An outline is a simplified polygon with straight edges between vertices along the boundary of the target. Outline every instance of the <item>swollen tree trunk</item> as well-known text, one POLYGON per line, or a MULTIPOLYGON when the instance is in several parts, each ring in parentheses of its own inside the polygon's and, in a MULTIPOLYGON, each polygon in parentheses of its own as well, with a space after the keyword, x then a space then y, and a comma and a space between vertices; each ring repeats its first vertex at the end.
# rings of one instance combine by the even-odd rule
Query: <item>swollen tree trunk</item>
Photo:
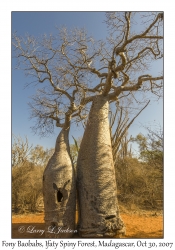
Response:
POLYGON ((44 197, 45 219, 45 238, 65 238, 72 237, 74 233, 75 227, 75 219, 76 199, 75 176, 71 158, 70 156, 69 139, 68 141, 69 128, 63 128, 58 137, 56 141, 55 151, 53 155, 50 159, 44 172, 43 179, 43 193, 44 197))
POLYGON ((108 116, 109 107, 108 98, 101 95, 94 98, 90 112, 88 121, 82 141, 79 153, 77 165, 77 179, 79 202, 79 232, 81 237, 112 237, 124 231, 124 225, 119 215, 117 200, 117 191, 111 144, 108 116))

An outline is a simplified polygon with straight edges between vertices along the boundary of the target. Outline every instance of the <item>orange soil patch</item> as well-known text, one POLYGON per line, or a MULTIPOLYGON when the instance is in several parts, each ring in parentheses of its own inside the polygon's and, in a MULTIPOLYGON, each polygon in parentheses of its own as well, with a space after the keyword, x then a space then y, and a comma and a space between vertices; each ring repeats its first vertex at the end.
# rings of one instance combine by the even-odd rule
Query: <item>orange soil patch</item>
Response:
MULTIPOLYGON (((163 216, 161 215, 157 215, 153 213, 140 215, 141 214, 133 214, 121 213, 121 216, 125 224, 126 228, 126 235, 121 238, 163 238, 163 216)), ((44 228, 44 215, 43 213, 41 214, 34 214, 20 215, 16 215, 12 216, 12 238, 43 238, 45 237, 43 232, 44 228), (26 232, 28 227, 33 228, 33 229, 32 233, 26 232)), ((79 236, 75 235, 75 239, 79 236)))
POLYGON ((12 224, 15 223, 44 223, 44 214, 42 213, 40 214, 35 214, 15 215, 12 216, 12 224))
POLYGON ((163 238, 163 216, 157 216, 149 215, 147 216, 143 215, 125 214, 121 214, 121 216, 125 224, 126 228, 126 235, 123 237, 121 238, 163 238))

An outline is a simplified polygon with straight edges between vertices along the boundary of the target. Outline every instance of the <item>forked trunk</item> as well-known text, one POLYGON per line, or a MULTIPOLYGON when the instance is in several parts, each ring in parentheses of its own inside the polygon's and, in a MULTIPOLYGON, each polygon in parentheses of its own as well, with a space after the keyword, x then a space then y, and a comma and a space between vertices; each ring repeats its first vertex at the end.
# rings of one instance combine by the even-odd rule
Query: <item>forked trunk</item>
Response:
POLYGON ((68 141, 69 128, 64 130, 64 127, 58 136, 56 142, 55 151, 53 155, 50 159, 44 172, 43 179, 43 193, 44 197, 45 219, 45 238, 65 238, 72 237, 74 233, 75 227, 75 218, 76 200, 75 177, 72 162, 70 155, 69 140, 68 141))
POLYGON ((81 237, 112 237, 119 233, 123 232, 124 225, 120 217, 117 202, 117 193, 115 175, 112 152, 108 117, 109 105, 107 97, 101 96, 97 96, 93 101, 84 135, 82 140, 77 163, 77 178, 79 202, 79 232, 81 237))

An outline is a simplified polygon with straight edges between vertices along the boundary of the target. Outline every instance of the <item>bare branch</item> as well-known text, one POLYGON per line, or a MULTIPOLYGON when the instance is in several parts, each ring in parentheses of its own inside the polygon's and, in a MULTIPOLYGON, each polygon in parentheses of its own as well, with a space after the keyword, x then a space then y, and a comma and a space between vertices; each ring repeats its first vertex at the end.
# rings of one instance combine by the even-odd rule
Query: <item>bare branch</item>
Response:
POLYGON ((143 110, 147 107, 150 102, 149 100, 144 107, 128 122, 129 120, 128 116, 126 114, 123 119, 123 108, 119 109, 116 109, 116 111, 113 117, 113 121, 111 117, 110 122, 110 126, 111 134, 112 146, 114 162, 116 162, 117 156, 117 154, 121 145, 122 141, 122 140, 126 134, 129 128, 137 117, 138 117, 143 110), (112 127, 114 126, 115 120, 117 116, 117 114, 119 114, 117 126, 112 136, 112 127))
POLYGON ((150 91, 157 96, 162 88, 163 76, 152 77, 149 72, 153 62, 163 57, 163 44, 162 46, 163 33, 162 24, 163 14, 155 12, 142 14, 138 12, 137 13, 125 12, 107 13, 107 24, 110 29, 107 37, 105 41, 96 41, 87 35, 84 29, 74 29, 69 32, 66 28, 60 29, 57 35, 44 36, 37 39, 29 35, 25 38, 21 38, 14 34, 12 39, 14 57, 17 63, 17 68, 23 69, 27 77, 31 76, 31 82, 29 83, 39 87, 39 91, 30 107, 33 112, 31 116, 37 119, 36 128, 42 131, 53 131, 56 122, 57 126, 64 126, 66 119, 76 119, 77 122, 89 112, 85 109, 85 105, 92 101, 97 94, 108 96, 109 103, 121 98, 128 98, 135 91, 142 90, 142 92, 150 91), (141 28, 140 24, 144 27, 141 32, 141 28), (96 81, 100 78, 100 84, 96 81))
POLYGON ((157 22, 161 17, 161 13, 159 13, 155 19, 149 26, 145 31, 140 34, 134 36, 128 40, 124 42, 123 48, 124 47, 128 44, 132 42, 137 39, 146 39, 144 38, 153 39, 163 39, 163 36, 146 36, 149 32, 151 29, 157 22))
POLYGON ((150 82, 154 80, 159 80, 163 79, 163 76, 157 77, 153 77, 150 75, 143 75, 139 77, 138 78, 138 82, 135 84, 131 86, 125 86, 125 84, 118 87, 113 86, 113 87, 115 90, 114 92, 109 94, 108 96, 109 100, 115 100, 120 94, 121 93, 125 91, 136 91, 141 88, 143 82, 150 81, 150 82))
POLYGON ((129 34, 130 30, 130 22, 131 12, 128 13, 128 17, 127 14, 127 12, 125 12, 125 18, 127 22, 127 26, 126 30, 125 41, 129 40, 128 39, 129 34))

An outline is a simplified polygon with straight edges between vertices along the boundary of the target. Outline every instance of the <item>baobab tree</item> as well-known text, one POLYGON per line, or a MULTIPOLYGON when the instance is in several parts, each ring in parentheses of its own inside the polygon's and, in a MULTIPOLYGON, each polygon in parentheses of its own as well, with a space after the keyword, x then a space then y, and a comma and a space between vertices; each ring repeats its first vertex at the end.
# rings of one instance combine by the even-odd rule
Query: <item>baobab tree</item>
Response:
MULTIPOLYGON (((69 132, 72 121, 78 122, 86 117, 86 109, 83 109, 84 105, 90 100, 90 95, 86 97, 86 92, 95 93, 98 88, 87 88, 84 82, 82 74, 79 68, 66 66, 69 60, 65 50, 72 54, 72 42, 67 42, 66 37, 66 29, 60 31, 60 40, 63 36, 63 43, 55 46, 55 38, 51 36, 49 37, 43 36, 41 41, 29 36, 25 38, 18 37, 15 33, 13 37, 14 55, 18 60, 17 68, 21 68, 25 71, 26 75, 32 77, 30 84, 35 84, 38 88, 35 95, 31 97, 31 101, 29 105, 31 109, 31 118, 35 118, 36 120, 33 130, 43 136, 54 131, 54 122, 57 127, 61 127, 61 131, 57 137, 54 154, 49 161, 44 172, 43 179, 43 187, 45 214, 46 237, 55 237, 62 238, 73 236, 75 225, 75 209, 76 201, 75 178, 72 160, 70 155, 69 140, 69 132), (59 226, 64 230, 69 229, 67 233, 56 233, 59 226), (67 47, 65 49, 65 43, 67 47)), ((89 66, 90 62, 84 58, 84 48, 81 44, 82 38, 82 32, 75 30, 73 36, 78 37, 75 54, 75 57, 78 51, 83 62, 89 66)))
MULTIPOLYGON (((41 134, 45 133, 52 132, 54 127, 53 120, 59 125, 62 120, 66 121, 67 114, 71 109, 71 119, 78 122, 86 115, 89 114, 78 157, 77 168, 77 184, 79 200, 79 232, 82 237, 112 237, 124 230, 124 224, 120 218, 117 200, 117 194, 114 165, 112 154, 108 116, 110 103, 117 102, 121 99, 126 99, 129 95, 138 101, 140 93, 152 92, 154 95, 161 95, 163 75, 150 75, 150 68, 153 63, 163 57, 162 50, 163 31, 162 26, 163 14, 155 12, 151 13, 112 12, 106 14, 106 23, 109 30, 106 41, 96 41, 91 37, 89 37, 83 29, 75 29, 69 32, 64 28, 60 30, 58 36, 44 36, 38 40, 29 36, 25 39, 21 38, 14 34, 13 38, 14 52, 19 60, 19 65, 25 70, 26 74, 31 76, 35 79, 37 84, 41 84, 42 88, 33 99, 35 101, 31 104, 32 112, 32 117, 38 118, 34 129, 39 130, 41 134), (92 102, 91 108, 89 113, 89 104, 92 102)), ((56 191, 60 187, 54 185, 56 191)))
MULTIPOLYGON (((81 105, 75 105, 77 88, 75 83, 71 85, 69 76, 65 77, 64 68, 57 68, 57 64, 54 64, 53 60, 55 60, 54 55, 55 51, 50 54, 45 53, 45 47, 49 50, 47 46, 50 46, 51 40, 47 40, 44 38, 44 45, 42 50, 36 51, 36 44, 33 38, 28 37, 26 41, 14 35, 14 45, 17 53, 16 55, 25 68, 27 75, 31 75, 36 78, 37 83, 42 84, 42 88, 37 90, 36 94, 32 97, 32 101, 29 103, 31 110, 31 117, 36 118, 37 122, 33 128, 36 132, 38 129, 40 134, 44 135, 53 131, 54 126, 53 121, 55 121, 56 126, 61 128, 61 131, 58 136, 56 141, 55 150, 46 167, 43 176, 43 188, 45 217, 45 236, 49 238, 65 238, 73 236, 75 227, 76 192, 76 182, 72 160, 70 155, 69 140, 69 133, 71 121, 74 117, 83 118, 81 114, 81 105), (62 228, 59 234, 58 232, 58 228, 62 228), (57 70, 61 72, 56 74, 57 70), (61 84, 63 80, 65 84, 61 84)), ((71 79, 73 80, 78 70, 71 79)), ((40 44, 41 48, 43 44, 40 44)))
POLYGON ((70 109, 65 115, 65 120, 63 124, 57 122, 57 126, 63 127, 56 140, 55 150, 53 155, 50 159, 45 169, 43 176, 43 195, 44 199, 45 219, 45 236, 48 238, 65 238, 74 236, 75 224, 76 196, 76 183, 74 169, 73 164, 70 153, 69 142, 69 132, 70 128, 71 114, 72 110, 70 109), (63 229, 59 234, 58 228, 63 229), (65 233, 63 230, 67 230, 69 227, 69 230, 65 233))
POLYGON ((158 95, 161 90, 163 76, 153 76, 149 74, 149 64, 155 60, 162 58, 162 49, 161 42, 163 38, 162 33, 162 23, 163 13, 141 13, 139 22, 143 23, 143 29, 137 33, 134 29, 134 22, 131 12, 107 13, 107 23, 111 31, 107 39, 108 43, 108 47, 106 48, 101 60, 105 65, 99 70, 91 68, 91 72, 97 75, 101 80, 101 92, 97 95, 93 97, 92 104, 87 124, 82 141, 79 153, 77 164, 79 200, 81 209, 80 214, 80 218, 79 231, 82 237, 108 237, 123 232, 124 224, 120 218, 118 208, 114 166, 112 154, 109 125, 109 121, 108 117, 109 109, 109 102, 116 100, 120 97, 124 97, 125 94, 130 95, 137 91, 142 90, 148 91, 149 90, 158 95), (145 73, 139 74, 144 71, 148 71, 145 73), (100 72, 103 68, 103 73, 100 72))

